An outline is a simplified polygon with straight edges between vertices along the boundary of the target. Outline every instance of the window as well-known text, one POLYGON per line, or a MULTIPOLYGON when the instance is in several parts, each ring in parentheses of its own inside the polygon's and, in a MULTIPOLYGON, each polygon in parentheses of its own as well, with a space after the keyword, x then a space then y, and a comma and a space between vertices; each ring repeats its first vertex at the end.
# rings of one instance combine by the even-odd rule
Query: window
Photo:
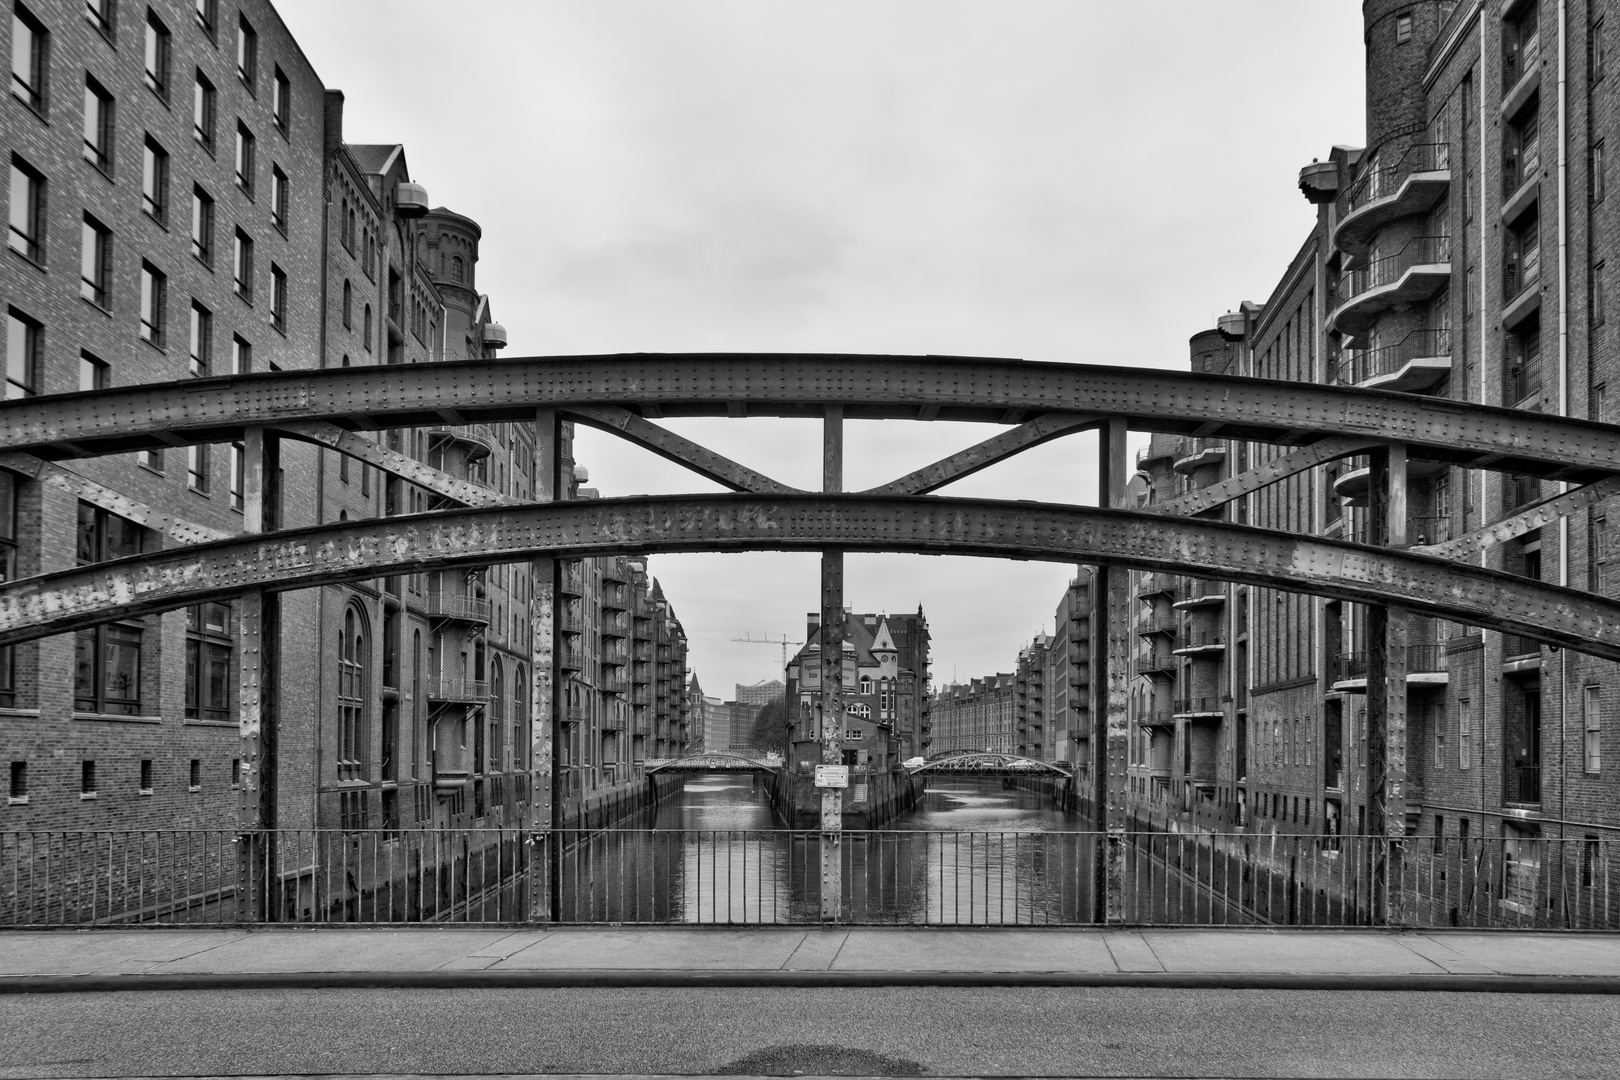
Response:
POLYGON ((8 309, 6 349, 6 375, 5 398, 10 399, 29 397, 39 392, 40 357, 42 348, 42 326, 14 309, 8 309))
POLYGON ((137 452, 137 463, 161 475, 164 470, 164 458, 162 449, 154 450, 141 450, 137 452))
POLYGON ((27 762, 23 761, 11 761, 10 766, 9 797, 12 802, 25 803, 28 798, 27 762))
POLYGON ((365 347, 367 351, 372 351, 373 322, 371 305, 369 303, 364 306, 363 315, 363 334, 365 347))
POLYGON ((195 17, 197 26, 201 29, 211 38, 215 38, 217 33, 217 0, 195 0, 195 17))
POLYGON ((454 256, 451 261, 451 278, 454 282, 461 283, 464 279, 464 264, 463 259, 459 256, 454 256))
MULTIPOLYGON (((16 478, 10 472, 0 472, 0 582, 9 582, 17 578, 17 519, 16 478)), ((0 647, 0 707, 14 707, 16 703, 16 687, 14 657, 12 647, 0 647)))
POLYGON ((1605 263, 1600 262, 1593 267, 1590 285, 1591 294, 1590 303, 1590 317, 1593 324, 1602 324, 1605 319, 1605 296, 1604 279, 1605 263))
POLYGON ((1590 198, 1593 203, 1604 201, 1606 187, 1605 150, 1603 142, 1598 142, 1592 146, 1589 156, 1589 178, 1590 198))
POLYGON ((189 340, 190 374, 197 377, 207 377, 211 372, 212 342, 212 313, 200 303, 193 300, 190 313, 189 340))
POLYGON ((164 346, 166 303, 166 276, 149 263, 143 261, 140 278, 140 298, 141 338, 160 349, 164 346))
POLYGON ((90 24, 102 34, 110 39, 113 33, 116 10, 115 5, 115 0, 85 0, 85 15, 90 24))
POLYGON ((1504 245, 1504 298, 1510 300, 1539 280, 1539 219, 1537 211, 1531 210, 1525 214, 1522 220, 1507 230, 1504 245))
POLYGON ((231 374, 249 374, 252 369, 252 347, 248 342, 238 335, 233 335, 232 340, 231 363, 231 374))
POLYGON ((237 186, 251 198, 254 190, 256 143, 255 137, 245 124, 239 121, 237 126, 235 160, 236 180, 237 186))
POLYGON ((1518 81, 1535 68, 1539 60, 1539 29, 1537 3, 1532 0, 1515 19, 1505 24, 1503 30, 1503 93, 1510 91, 1518 81))
POLYGON ((195 75, 194 92, 194 140, 212 156, 215 146, 215 124, 217 93, 213 83, 198 69, 195 75))
POLYGON ((9 247, 35 263, 42 263, 44 254, 45 200, 45 181, 43 176, 13 155, 10 173, 9 247))
POLYGON ((1408 43, 1412 35, 1412 16, 1408 14, 1397 15, 1395 26, 1396 36, 1396 45, 1402 45, 1408 43))
POLYGON ((1583 690, 1584 750, 1584 770, 1588 773, 1595 774, 1600 772, 1601 762, 1601 687, 1596 685, 1587 685, 1583 690))
POLYGON ((366 778, 365 751, 367 745, 366 716, 367 687, 366 638, 364 615, 357 607, 351 606, 346 610, 340 634, 338 654, 338 779, 343 780, 362 780, 366 778))
POLYGON ((200 759, 190 759, 188 779, 188 790, 194 792, 201 790, 201 764, 200 759))
POLYGON ((342 323, 345 328, 352 328, 352 314, 353 294, 350 282, 345 280, 343 285, 342 300, 342 323))
POLYGON ((270 211, 272 224, 285 235, 288 230, 288 177, 279 166, 272 164, 272 183, 270 201, 270 211))
POLYGON ((234 290, 238 296, 251 303, 253 292, 253 240, 239 227, 235 233, 233 257, 234 290))
POLYGON ((148 9, 144 47, 144 77, 146 86, 167 102, 169 89, 170 35, 167 28, 154 12, 148 9))
POLYGON ((1505 195, 1510 195, 1525 183, 1534 179, 1539 171, 1539 121, 1536 103, 1532 103, 1518 119, 1509 123, 1503 137, 1503 187, 1505 195))
POLYGON ((84 88, 83 151, 84 158, 103 173, 111 172, 114 141, 113 135, 114 103, 112 96, 91 76, 87 74, 84 88))
POLYGON ((1593 23, 1590 31, 1589 46, 1590 51, 1589 62, 1589 73, 1591 82, 1596 83, 1602 80, 1606 73, 1606 34, 1604 21, 1599 19, 1593 23))
POLYGON ((1470 698, 1463 698, 1458 700, 1458 737, 1459 769, 1466 770, 1471 768, 1471 749, 1473 712, 1470 698))
POLYGON ((92 797, 97 794, 96 761, 83 758, 81 762, 81 787, 80 791, 81 797, 92 797))
POLYGON ((189 720, 228 721, 234 719, 231 713, 231 672, 233 664, 232 608, 229 603, 208 603, 187 608, 185 715, 189 720))
POLYGON ((85 214, 81 225, 81 297, 102 308, 109 308, 110 260, 111 235, 109 230, 89 214, 85 214))
POLYGON ((271 266, 272 283, 271 306, 271 322, 273 327, 279 331, 286 333, 287 278, 284 271, 273 262, 271 266))
POLYGON ((250 93, 255 93, 256 86, 257 34, 246 18, 242 17, 239 22, 239 32, 237 46, 237 74, 250 93))
POLYGON ((1437 769, 1444 767, 1446 748, 1446 733, 1445 714, 1442 706, 1435 709, 1431 714, 1434 737, 1434 762, 1437 769))
MULTIPOLYGON (((139 625, 106 624, 77 632, 75 647, 75 708, 84 711, 128 715, 140 713, 141 651, 142 630, 139 625)), ((143 530, 134 523, 81 501, 78 507, 77 562, 82 565, 139 554, 143 545, 143 530)))
POLYGON ((1541 367, 1541 341, 1538 321, 1530 320, 1506 336, 1505 349, 1503 404, 1534 408, 1539 399, 1541 367))
POLYGON ((271 110, 273 119, 276 125, 284 134, 289 130, 291 106, 290 101, 290 82, 282 70, 276 65, 273 76, 271 110))
POLYGON ((211 468, 211 456, 208 444, 193 444, 187 448, 187 484, 189 489, 198 493, 206 495, 210 492, 211 468))
POLYGON ((1595 512, 1589 519, 1588 542, 1588 590, 1601 595, 1606 593, 1606 567, 1608 548, 1606 516, 1595 512))
POLYGON ((110 368, 107 364, 86 351, 81 350, 80 365, 79 390, 83 392, 103 389, 110 386, 110 368))
POLYGON ((142 205, 145 212, 160 224, 166 223, 166 217, 169 158, 167 152, 147 134, 143 147, 142 205))
POLYGON ((206 265, 212 266, 215 207, 214 201, 200 186, 196 186, 193 193, 191 223, 191 254, 206 265))
POLYGON ((45 80, 48 35, 43 25, 19 3, 13 6, 12 31, 12 77, 11 87, 13 95, 37 112, 43 111, 46 85, 45 80))
POLYGON ((230 448, 230 484, 229 497, 231 509, 237 511, 244 510, 244 468, 245 464, 244 449, 242 443, 231 443, 230 448))
POLYGON ((142 759, 140 763, 140 774, 138 792, 142 795, 149 795, 153 793, 154 772, 152 759, 142 759))

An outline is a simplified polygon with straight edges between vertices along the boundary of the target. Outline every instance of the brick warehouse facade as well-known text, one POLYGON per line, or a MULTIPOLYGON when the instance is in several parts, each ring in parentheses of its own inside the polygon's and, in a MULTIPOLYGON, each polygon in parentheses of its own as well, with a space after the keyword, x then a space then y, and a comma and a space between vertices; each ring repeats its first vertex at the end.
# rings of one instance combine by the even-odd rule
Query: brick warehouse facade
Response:
MULTIPOLYGON (((1605 300, 1617 209, 1608 195, 1606 135, 1617 123, 1615 79, 1607 73, 1608 42, 1620 24, 1620 5, 1593 0, 1450 3, 1371 0, 1364 5, 1367 58, 1366 146, 1338 147, 1300 172, 1300 189, 1318 211, 1316 223, 1265 304, 1244 304, 1190 341, 1194 369, 1387 389, 1614 422, 1612 383, 1620 376, 1605 300)), ((1133 667, 1132 807, 1139 818, 1317 835, 1361 832, 1367 811, 1367 615, 1360 605, 1162 575, 1136 575, 1137 633, 1157 651, 1133 667)), ((1517 882, 1534 882, 1548 840, 1612 840, 1620 829, 1615 665, 1476 627, 1411 617, 1406 653, 1406 832, 1430 839, 1485 837, 1504 841, 1508 902, 1530 910, 1517 882)), ((1411 460, 1405 543, 1440 544, 1505 520, 1563 489, 1555 483, 1411 460)), ((1315 468, 1214 511, 1226 520, 1368 542, 1368 462, 1353 456, 1315 468)), ((1466 555, 1494 568, 1608 594, 1615 590, 1609 522, 1620 506, 1609 498, 1466 555)), ((1162 501, 1263 464, 1287 448, 1156 435, 1139 460, 1145 501, 1162 501)))
MULTIPOLYGON (((172 1, 141 5, 34 0, 16 3, 5 28, 15 71, 4 108, 11 227, 0 282, 7 318, 8 397, 256 371, 494 358, 506 338, 476 280, 480 226, 427 200, 399 146, 345 143, 340 92, 327 91, 268 2, 172 1)), ((530 566, 515 564, 287 593, 283 601, 283 669, 277 773, 282 828, 515 825, 532 786, 528 726, 530 566)), ((206 606, 37 641, 0 653, 0 747, 10 767, 4 829, 234 828, 238 747, 233 626, 229 604, 206 606)), ((0 572, 17 577, 242 531, 240 451, 228 445, 89 459, 62 468, 14 455, 0 465, 0 572)), ((565 562, 577 621, 594 635, 566 676, 565 742, 572 750, 565 819, 639 788, 639 761, 678 752, 686 737, 684 633, 642 559, 565 562)), ((282 527, 435 509, 438 497, 330 448, 283 439, 282 527)), ((395 429, 367 436, 446 472, 521 499, 534 493, 535 444, 524 424, 395 429)), ((590 497, 571 459, 571 431, 564 430, 564 497, 590 497)))

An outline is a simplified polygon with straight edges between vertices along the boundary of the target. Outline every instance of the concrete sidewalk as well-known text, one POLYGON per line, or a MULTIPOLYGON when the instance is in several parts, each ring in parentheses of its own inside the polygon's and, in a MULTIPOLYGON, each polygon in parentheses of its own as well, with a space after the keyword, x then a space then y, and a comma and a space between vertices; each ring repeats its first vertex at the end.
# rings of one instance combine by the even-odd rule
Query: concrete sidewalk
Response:
POLYGON ((704 928, 654 927, 278 929, 0 931, 0 993, 271 986, 724 986, 1016 985, 1214 987, 1620 993, 1620 934, 1595 934, 1380 931, 1161 930, 816 927, 704 928))

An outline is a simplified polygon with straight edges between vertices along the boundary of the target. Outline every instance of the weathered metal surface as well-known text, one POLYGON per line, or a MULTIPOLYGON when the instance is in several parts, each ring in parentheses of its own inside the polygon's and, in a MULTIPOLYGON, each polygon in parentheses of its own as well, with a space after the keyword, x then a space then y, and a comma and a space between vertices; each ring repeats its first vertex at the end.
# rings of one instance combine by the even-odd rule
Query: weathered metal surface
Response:
MULTIPOLYGON (((557 698, 560 686, 556 642, 559 563, 552 552, 536 550, 531 568, 530 741, 529 767, 533 786, 529 801, 531 858, 541 879, 530 893, 530 914, 532 919, 556 921, 560 912, 560 840, 552 830, 561 823, 561 790, 554 777, 554 755, 560 716, 557 698)), ((537 504, 553 507, 564 489, 562 471, 562 424, 553 410, 538 410, 533 418, 536 452, 533 495, 537 504)))
MULTIPOLYGON (((1125 916, 1125 851, 1128 816, 1128 655, 1133 640, 1128 623, 1133 601, 1128 594, 1128 572, 1124 566, 1098 565, 1093 588, 1093 647, 1097 655, 1092 667, 1093 714, 1098 731, 1092 742, 1094 795, 1106 839, 1100 850, 1097 879, 1101 921, 1111 925, 1123 924, 1125 916)), ((1125 422, 1111 417, 1099 432, 1098 475, 1099 504, 1111 508, 1123 507, 1127 500, 1126 484, 1128 473, 1125 422)))
POLYGON ((182 543, 195 543, 224 538, 231 534, 159 511, 129 496, 33 455, 18 452, 0 453, 0 467, 34 479, 182 543))
POLYGON ((1620 659, 1620 601, 1474 566, 1316 537, 1284 534, 1211 520, 1174 518, 1125 510, 935 496, 900 498, 813 494, 778 496, 694 495, 585 500, 548 505, 479 508, 339 523, 169 550, 0 584, 0 645, 81 628, 107 619, 155 613, 254 588, 285 590, 444 567, 511 561, 541 554, 551 557, 728 550, 850 550, 972 555, 1070 563, 1118 563, 1372 603, 1395 602, 1422 614, 1507 631, 1608 659, 1620 659))
MULTIPOLYGON (((841 737, 844 720, 844 703, 842 694, 844 625, 844 551, 828 549, 821 556, 821 637, 819 705, 821 756, 822 765, 842 765, 841 737)), ((821 791, 820 827, 821 831, 821 916, 823 921, 836 922, 841 914, 842 888, 841 835, 844 789, 830 788, 821 791)), ((826 409, 823 422, 823 492, 830 494, 843 491, 843 410, 834 404, 826 409)))
POLYGON ((1413 551, 1449 559, 1464 559, 1490 547, 1506 542, 1553 523, 1577 511, 1620 493, 1620 477, 1598 481, 1539 501, 1523 511, 1447 542, 1412 547, 1413 551))
POLYGON ((1164 370, 951 357, 751 354, 630 354, 288 371, 20 399, 0 404, 0 449, 23 450, 53 459, 194 442, 230 442, 248 425, 324 419, 350 426, 420 426, 440 423, 446 409, 469 421, 528 421, 538 407, 620 406, 645 415, 728 415, 732 404, 745 400, 749 415, 820 417, 827 404, 843 404, 847 418, 939 419, 1005 423, 1010 415, 1054 411, 1094 411, 1126 419, 1132 429, 1184 432, 1260 441, 1309 442, 1340 434, 1406 442, 1421 457, 1588 482, 1620 471, 1620 428, 1590 421, 1391 392, 1164 370))
POLYGON ((694 773, 734 771, 769 773, 779 771, 784 766, 767 761, 763 754, 753 755, 723 751, 710 751, 678 758, 645 759, 644 772, 694 773))
POLYGON ((1377 440, 1343 436, 1327 438, 1289 452, 1245 472, 1232 476, 1173 500, 1150 507, 1154 512, 1193 516, 1230 502, 1240 497, 1327 462, 1362 452, 1378 444, 1377 440))
POLYGON ((907 770, 912 775, 957 774, 1002 776, 1053 776, 1064 779, 1072 777, 1070 771, 1061 764, 1004 753, 964 752, 938 758, 907 770))
POLYGON ((869 489, 866 493, 877 495, 919 495, 928 493, 1023 451, 1064 435, 1095 427, 1102 419, 1099 415, 1050 412, 883 485, 869 489))
POLYGON ((735 491, 762 493, 788 493, 802 490, 788 486, 655 424, 624 408, 609 406, 576 406, 567 410, 569 415, 588 425, 624 438, 735 491))
POLYGON ((328 447, 464 505, 486 505, 514 503, 518 500, 477 483, 458 478, 336 425, 319 420, 277 424, 277 429, 287 435, 328 447))

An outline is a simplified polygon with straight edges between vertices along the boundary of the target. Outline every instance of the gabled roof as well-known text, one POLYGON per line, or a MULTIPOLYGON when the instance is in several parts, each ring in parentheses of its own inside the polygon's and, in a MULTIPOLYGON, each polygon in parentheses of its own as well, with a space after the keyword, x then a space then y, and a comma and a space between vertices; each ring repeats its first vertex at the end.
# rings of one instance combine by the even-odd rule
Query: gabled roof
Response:
POLYGON ((386 174, 395 163, 396 159, 403 156, 404 149, 402 144, 347 144, 347 148, 351 155, 365 172, 379 175, 386 174))

